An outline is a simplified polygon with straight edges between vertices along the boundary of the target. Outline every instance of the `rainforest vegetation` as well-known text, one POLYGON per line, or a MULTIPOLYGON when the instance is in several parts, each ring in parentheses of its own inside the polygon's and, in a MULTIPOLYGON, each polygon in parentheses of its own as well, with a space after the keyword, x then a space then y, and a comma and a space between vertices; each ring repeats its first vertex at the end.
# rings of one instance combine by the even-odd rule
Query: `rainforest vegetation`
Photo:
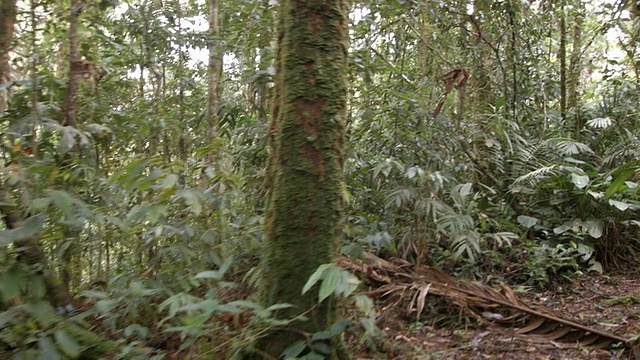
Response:
POLYGON ((640 1, 629 0, 0 0, 0 359, 639 359, 640 309, 640 1))

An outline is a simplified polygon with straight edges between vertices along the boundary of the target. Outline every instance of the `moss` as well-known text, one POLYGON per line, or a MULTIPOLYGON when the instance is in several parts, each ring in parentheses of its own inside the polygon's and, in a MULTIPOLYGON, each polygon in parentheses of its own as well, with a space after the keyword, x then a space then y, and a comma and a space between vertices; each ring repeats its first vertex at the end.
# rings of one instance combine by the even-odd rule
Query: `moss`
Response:
MULTIPOLYGON (((317 305, 317 288, 301 296, 301 289, 309 277, 320 265, 334 261, 341 232, 343 172, 344 155, 343 150, 347 85, 347 40, 346 4, 341 0, 319 1, 315 0, 295 1, 283 1, 277 68, 279 72, 276 87, 276 101, 272 126, 273 138, 268 171, 270 192, 267 212, 265 257, 263 262, 265 282, 263 297, 264 304, 289 303, 295 305, 277 315, 288 319, 305 313, 309 321, 298 321, 283 329, 275 329, 259 342, 258 347, 276 359, 282 351, 295 341, 307 338, 314 333, 328 328, 335 319, 335 301, 329 299, 317 305)), ((339 346, 334 346, 332 358, 337 358, 339 346)))

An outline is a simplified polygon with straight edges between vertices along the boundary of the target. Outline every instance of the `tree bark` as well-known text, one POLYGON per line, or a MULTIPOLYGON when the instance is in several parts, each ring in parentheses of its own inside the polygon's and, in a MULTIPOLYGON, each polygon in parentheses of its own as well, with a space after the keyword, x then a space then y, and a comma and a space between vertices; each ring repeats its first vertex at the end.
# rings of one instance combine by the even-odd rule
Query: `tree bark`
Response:
POLYGON ((567 110, 571 112, 575 120, 575 124, 576 138, 578 138, 583 126, 583 120, 580 113, 579 104, 579 98, 580 78, 582 71, 582 28, 583 22, 582 5, 582 1, 575 1, 573 8, 576 13, 573 17, 573 23, 572 46, 569 62, 567 92, 567 110))
MULTIPOLYGON (((10 80, 9 72, 10 73, 9 53, 11 48, 14 30, 14 26, 16 19, 16 0, 0 0, 0 84, 10 80)), ((9 100, 9 94, 8 90, 0 90, 0 114, 7 109, 9 100)))
POLYGON ((78 53, 77 35, 77 31, 79 16, 82 10, 81 0, 71 0, 70 7, 69 30, 69 73, 68 84, 66 118, 65 116, 64 125, 75 127, 77 126, 77 115, 78 111, 77 102, 77 95, 78 87, 81 76, 81 65, 78 53))
POLYGON ((558 55, 559 59, 560 73, 560 113, 562 121, 566 123, 567 117, 567 58, 566 60, 567 51, 566 47, 567 41, 567 37, 566 20, 564 0, 560 1, 560 42, 558 55))
MULTIPOLYGON (((257 343, 259 358, 279 358, 281 352, 297 340, 309 340, 313 333, 330 328, 336 316, 335 300, 325 300, 322 304, 317 304, 317 288, 301 296, 301 288, 321 264, 333 262, 336 254, 341 230, 344 153, 343 149, 346 109, 347 83, 347 3, 343 0, 288 0, 282 2, 280 12, 281 20, 277 67, 278 72, 274 113, 277 117, 272 124, 271 135, 275 135, 268 173, 272 180, 267 210, 263 300, 265 304, 288 303, 294 306, 277 314, 284 319, 304 314, 309 321, 296 321, 283 328, 273 330, 257 343)), ((326 359, 338 358, 339 347, 334 343, 326 359)))
MULTIPOLYGON (((220 80, 222 72, 223 58, 223 54, 220 48, 219 0, 209 0, 209 34, 210 38, 208 72, 207 70, 208 80, 208 109, 207 113, 208 135, 208 139, 211 144, 217 137, 219 102, 220 80)), ((206 158, 211 165, 215 158, 215 153, 211 150, 206 158)))

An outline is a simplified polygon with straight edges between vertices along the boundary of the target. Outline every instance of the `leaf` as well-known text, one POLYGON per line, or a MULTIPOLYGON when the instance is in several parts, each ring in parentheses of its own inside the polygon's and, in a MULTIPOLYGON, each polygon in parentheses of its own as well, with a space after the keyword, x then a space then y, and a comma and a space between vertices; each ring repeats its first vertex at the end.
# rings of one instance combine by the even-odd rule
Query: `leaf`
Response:
POLYGON ((586 221, 585 220, 584 224, 589 235, 596 239, 601 237, 603 233, 603 231, 604 225, 602 221, 598 219, 591 219, 586 221))
POLYGON ((8 230, 0 230, 0 246, 5 246, 13 243, 19 241, 29 239, 42 230, 45 218, 45 215, 38 215, 27 218, 18 228, 8 230))
POLYGON ((608 127, 612 125, 613 123, 612 119, 608 117, 603 117, 605 118, 596 118, 586 121, 586 125, 592 128, 596 128, 603 129, 608 127))
POLYGON ((24 273, 18 265, 15 265, 10 267, 6 272, 0 273, 0 293, 3 299, 9 299, 19 295, 20 290, 24 281, 25 275, 24 273))
POLYGON ((70 194, 65 191, 59 190, 53 190, 49 193, 54 205, 60 210, 68 216, 73 216, 72 207, 74 203, 74 199, 70 194))
POLYGON ((304 294, 319 281, 322 277, 326 269, 327 269, 332 265, 330 264, 322 264, 324 265, 320 265, 318 269, 312 274, 303 287, 301 293, 304 294))
POLYGON ((194 277, 197 279, 206 279, 221 280, 233 261, 233 257, 228 257, 222 265, 220 269, 216 270, 212 270, 204 271, 199 273, 194 277))
POLYGON ((74 147, 76 140, 75 141, 76 130, 68 126, 60 128, 61 136, 60 141, 58 145, 58 149, 61 154, 65 154, 71 150, 74 147))
POLYGON ((319 290, 318 298, 319 304, 328 297, 333 293, 334 293, 340 280, 340 273, 338 268, 332 266, 326 271, 324 276, 319 290))
POLYGON ((589 176, 587 175, 579 175, 575 173, 571 173, 571 179, 574 184, 575 185, 580 189, 582 189, 588 185, 589 183, 589 176))
POLYGON ((473 184, 471 183, 465 183, 460 187, 459 192, 464 198, 472 193, 472 188, 473 184))
POLYGON ((630 206, 631 205, 625 202, 609 199, 609 204, 617 208, 618 210, 623 211, 627 210, 630 206))
POLYGON ((532 217, 524 215, 521 215, 517 217, 517 219, 518 223, 524 227, 528 229, 536 225, 539 220, 539 219, 532 217))
POLYGON ((163 179, 161 186, 164 189, 166 189, 174 187, 177 183, 179 179, 178 175, 173 173, 168 175, 163 179))
POLYGON ((332 336, 332 334, 328 331, 320 331, 313 334, 311 340, 312 342, 320 340, 326 340, 331 338, 332 336))
POLYGON ((294 359, 299 355, 307 348, 307 344, 305 340, 300 340, 295 342, 288 347, 282 352, 281 357, 285 359, 286 360, 294 359))
POLYGON ((54 337, 58 346, 63 353, 71 358, 78 358, 81 352, 81 348, 79 344, 73 338, 69 336, 65 330, 61 329, 54 332, 54 337))
POLYGON ((42 359, 53 360, 57 360, 61 359, 61 356, 56 348, 54 344, 49 337, 43 335, 38 341, 38 347, 40 351, 42 359))

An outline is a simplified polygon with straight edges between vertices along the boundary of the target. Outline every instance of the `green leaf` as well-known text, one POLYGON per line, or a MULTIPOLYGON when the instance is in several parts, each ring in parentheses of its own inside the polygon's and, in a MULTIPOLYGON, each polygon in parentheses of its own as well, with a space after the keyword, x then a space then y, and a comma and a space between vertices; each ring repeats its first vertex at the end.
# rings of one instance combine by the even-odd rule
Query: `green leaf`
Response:
POLYGON ((55 206, 64 213, 68 216, 73 216, 72 207, 74 203, 73 197, 68 193, 64 191, 60 190, 53 190, 50 192, 50 196, 55 206))
POLYGON ((86 290, 79 293, 78 296, 83 297, 98 299, 105 299, 109 297, 109 296, 110 295, 103 291, 90 290, 86 290))
POLYGON ((60 129, 61 135, 60 141, 58 145, 58 149, 61 154, 65 154, 71 150, 74 146, 76 141, 75 136, 77 131, 71 127, 65 126, 60 129))
POLYGON ((539 219, 532 217, 524 215, 521 215, 517 217, 517 219, 518 223, 522 226, 528 229, 536 225, 539 220, 539 219))
POLYGON ((586 221, 585 220, 584 224, 589 235, 596 239, 601 237, 603 233, 603 231, 604 225, 602 221, 598 219, 591 219, 586 221))
POLYGON ((302 290, 302 294, 304 294, 319 281, 322 277, 326 269, 330 267, 332 265, 330 264, 322 264, 324 265, 320 265, 318 269, 313 273, 307 281, 302 290))
POLYGON ((21 268, 17 265, 13 265, 5 272, 0 274, 0 293, 4 299, 9 299, 19 295, 21 288, 25 278, 25 275, 21 268))
POLYGON ((627 210, 630 206, 631 205, 625 202, 609 199, 609 204, 617 208, 618 210, 623 211, 627 210))
POLYGON ((178 193, 179 197, 183 199, 193 214, 197 216, 201 214, 202 210, 202 205, 200 200, 198 196, 195 191, 189 190, 183 190, 178 193))
POLYGON ((175 186, 177 183, 179 179, 178 175, 172 173, 172 174, 167 175, 163 180, 161 186, 163 189, 167 189, 175 186))
POLYGON ((71 358, 78 358, 82 350, 80 345, 70 336, 67 333, 63 328, 54 332, 54 337, 58 346, 63 353, 71 358))
POLYGON ((333 266, 327 269, 324 276, 319 290, 318 298, 319 304, 325 299, 335 292, 340 280, 341 275, 339 269, 333 266))
POLYGON ((203 271, 199 273, 194 277, 197 279, 209 279, 218 280, 222 279, 222 278, 224 274, 218 270, 206 270, 208 271, 203 271))
POLYGON ((305 340, 298 340, 292 344, 288 347, 282 352, 280 357, 285 359, 286 360, 294 359, 299 355, 307 348, 307 344, 305 340))
POLYGON ((472 192, 472 188, 473 184, 471 183, 465 183, 460 187, 459 192, 462 197, 465 197, 471 194, 472 192))
POLYGON ((337 336, 341 334, 345 331, 347 326, 350 322, 348 320, 344 318, 340 318, 333 324, 332 325, 329 331, 331 336, 337 336))
POLYGON ((333 336, 332 335, 329 331, 320 331, 313 334, 311 340, 312 342, 320 340, 324 340, 329 339, 333 336))
POLYGON ((46 359, 52 360, 56 360, 61 359, 61 356, 56 348, 54 344, 49 337, 43 335, 38 341, 38 347, 42 355, 46 354, 46 359))
POLYGON ((29 239, 42 230, 45 218, 45 215, 38 215, 27 218, 18 228, 8 230, 0 230, 0 246, 5 246, 13 243, 19 241, 29 239))
POLYGON ((32 275, 29 281, 29 285, 35 299, 43 299, 46 294, 46 287, 45 282, 43 276, 39 274, 32 275))
POLYGON ((46 301, 33 301, 25 305, 25 310, 35 318, 45 327, 47 327, 59 320, 59 319, 52 306, 46 301))
POLYGON ((589 176, 587 175, 579 175, 575 173, 571 173, 571 179, 575 186, 581 189, 585 188, 589 183, 589 176))

